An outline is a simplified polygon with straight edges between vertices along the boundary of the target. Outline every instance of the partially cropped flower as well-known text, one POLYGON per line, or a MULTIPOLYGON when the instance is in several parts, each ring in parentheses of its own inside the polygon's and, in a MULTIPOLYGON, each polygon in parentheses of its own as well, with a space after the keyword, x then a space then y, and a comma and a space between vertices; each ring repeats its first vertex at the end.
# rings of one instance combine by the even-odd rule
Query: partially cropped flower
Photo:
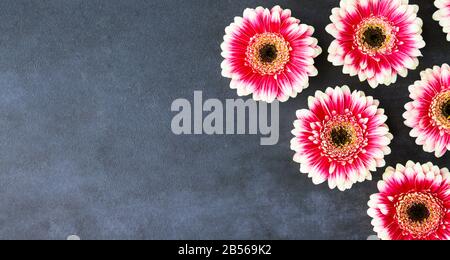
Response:
POLYGON ((349 189, 356 183, 372 179, 371 171, 376 171, 378 167, 385 167, 384 157, 392 152, 388 146, 393 138, 386 123, 387 119, 383 109, 379 109, 379 101, 374 99, 360 91, 351 92, 348 86, 342 87, 328 88, 325 93, 319 91, 309 99, 309 110, 298 110, 297 119, 294 123, 295 128, 292 132, 295 137, 291 142, 291 147, 296 153, 293 160, 301 164, 300 171, 312 178, 314 184, 320 184, 328 181, 330 189, 337 188, 342 191, 349 189))
POLYGON ((418 57, 422 56, 420 49, 424 47, 425 43, 421 35, 423 22, 417 15, 419 9, 418 5, 409 5, 409 0, 341 0, 340 7, 332 10, 331 19, 332 23, 326 27, 326 31, 336 38, 329 48, 328 60, 336 66, 343 66, 343 73, 359 77, 360 81, 368 81, 371 87, 375 88, 379 85, 389 85, 395 83, 398 75, 406 77, 409 70, 417 69, 419 62, 418 57))
POLYGON ((369 216, 373 218, 372 224, 380 239, 387 240, 450 240, 450 175, 447 168, 440 169, 431 163, 422 165, 409 161, 405 166, 399 165, 395 168, 389 167, 383 176, 383 180, 378 183, 379 193, 372 195, 368 204, 370 208, 368 211, 369 216))
POLYGON ((438 21, 441 26, 443 27, 443 31, 447 34, 447 40, 450 41, 450 0, 437 0, 433 3, 435 3, 435 5, 439 10, 434 13, 433 18, 434 20, 438 21))
POLYGON ((409 87, 410 92, 410 96, 413 101, 405 105, 406 111, 403 116, 406 119, 405 124, 413 129, 409 134, 416 139, 417 145, 422 145, 426 152, 435 153, 436 157, 441 158, 450 148, 450 68, 446 63, 441 67, 436 66, 432 69, 427 69, 421 73, 421 80, 409 87))
POLYGON ((223 76, 231 79, 231 88, 236 89, 239 96, 246 96, 252 94, 254 99, 268 102, 279 101, 287 101, 290 97, 294 98, 299 93, 309 86, 309 77, 316 76, 318 72, 314 65, 314 60, 321 52, 317 39, 313 38, 314 28, 301 23, 298 19, 291 17, 291 11, 276 6, 270 10, 260 7, 253 9, 245 9, 243 17, 236 17, 233 23, 226 28, 226 34, 221 47, 224 60, 221 66, 223 76))

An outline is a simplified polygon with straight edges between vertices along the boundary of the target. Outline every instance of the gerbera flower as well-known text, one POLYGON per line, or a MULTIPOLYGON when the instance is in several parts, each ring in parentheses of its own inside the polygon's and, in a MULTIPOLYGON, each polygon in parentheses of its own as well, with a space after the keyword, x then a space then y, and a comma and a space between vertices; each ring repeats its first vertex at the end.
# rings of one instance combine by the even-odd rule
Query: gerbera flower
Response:
POLYGON ((236 17, 233 23, 226 28, 226 34, 221 47, 224 60, 221 66, 223 76, 231 79, 231 89, 237 89, 238 96, 244 96, 252 94, 254 99, 269 102, 276 100, 287 101, 290 97, 294 97, 309 85, 309 77, 316 76, 318 72, 314 65, 314 60, 321 52, 317 39, 313 38, 314 28, 305 24, 301 24, 299 20, 291 17, 291 11, 287 9, 283 10, 278 5, 271 10, 260 7, 253 9, 245 9, 243 17, 236 17))
POLYGON ((372 224, 380 239, 387 240, 450 240, 450 175, 447 168, 441 169, 431 163, 422 165, 409 161, 405 166, 399 165, 395 168, 389 167, 383 176, 383 180, 378 183, 379 193, 372 195, 368 204, 370 208, 368 211, 369 216, 373 218, 372 224))
POLYGON ((437 0, 434 2, 436 7, 440 9, 434 13, 433 18, 434 20, 438 21, 443 28, 443 32, 447 33, 447 40, 450 41, 450 1, 448 0, 437 0))
POLYGON ((360 91, 351 92, 348 86, 343 87, 328 88, 325 93, 318 91, 315 96, 309 98, 309 110, 298 110, 297 115, 298 119, 294 123, 295 129, 291 132, 296 136, 291 142, 291 147, 296 153, 293 160, 301 164, 300 171, 312 178, 314 184, 320 184, 328 180, 330 189, 338 188, 342 191, 351 188, 355 183, 373 179, 370 171, 376 171, 376 167, 385 167, 384 157, 391 153, 389 146, 393 137, 385 123, 387 119, 383 109, 378 108, 380 102, 360 91))
POLYGON ((407 111, 403 115, 406 120, 405 124, 413 129, 409 134, 416 139, 417 145, 422 145, 426 152, 435 153, 436 157, 442 157, 450 148, 450 68, 446 63, 441 67, 436 66, 432 69, 427 69, 421 73, 421 80, 409 87, 410 93, 410 97, 414 100, 405 106, 407 111))
POLYGON ((342 0, 339 8, 333 8, 331 18, 332 23, 326 27, 327 32, 336 38, 329 48, 328 60, 336 66, 343 66, 343 73, 353 76, 359 76, 360 81, 368 81, 371 87, 375 88, 380 84, 389 85, 396 82, 398 76, 407 77, 408 69, 413 70, 417 68, 419 61, 417 57, 422 56, 420 49, 426 45, 421 35, 423 22, 417 15, 419 7, 415 5, 408 5, 408 0, 342 0))

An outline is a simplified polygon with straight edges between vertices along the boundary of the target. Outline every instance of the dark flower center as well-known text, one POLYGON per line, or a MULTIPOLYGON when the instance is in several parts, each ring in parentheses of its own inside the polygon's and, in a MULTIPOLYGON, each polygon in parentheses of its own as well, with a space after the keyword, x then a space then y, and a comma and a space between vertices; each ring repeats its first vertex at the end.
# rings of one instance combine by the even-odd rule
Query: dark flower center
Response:
POLYGON ((278 53, 278 51, 275 45, 271 44, 267 44, 261 48, 259 52, 261 61, 264 62, 270 63, 277 59, 278 53))
POLYGON ((450 120, 450 98, 444 105, 442 109, 442 114, 443 112, 444 117, 450 120))
POLYGON ((342 127, 335 127, 331 132, 331 139, 332 143, 338 147, 343 147, 347 145, 351 142, 352 138, 352 136, 351 134, 346 128, 342 127))
POLYGON ((417 203, 415 204, 414 204, 407 210, 407 214, 410 220, 414 222, 422 222, 426 220, 430 217, 430 212, 426 205, 421 203, 417 203))
POLYGON ((363 34, 363 41, 372 48, 381 48, 385 42, 387 37, 386 36, 383 31, 382 28, 376 27, 369 27, 363 34))

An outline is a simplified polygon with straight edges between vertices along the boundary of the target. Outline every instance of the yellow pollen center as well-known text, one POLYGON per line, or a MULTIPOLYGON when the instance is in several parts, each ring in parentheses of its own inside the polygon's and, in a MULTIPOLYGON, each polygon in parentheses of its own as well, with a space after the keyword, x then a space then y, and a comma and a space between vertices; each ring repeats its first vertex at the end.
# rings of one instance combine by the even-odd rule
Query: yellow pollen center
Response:
POLYGON ((283 71, 286 65, 290 60, 290 53, 292 49, 289 44, 281 35, 274 33, 263 33, 255 36, 251 39, 246 54, 246 63, 257 73, 263 76, 268 75, 273 75, 278 74, 283 71))
POLYGON ((405 235, 410 235, 415 238, 419 239, 424 238, 435 232, 439 227, 444 217, 443 204, 439 199, 430 194, 426 193, 414 192, 416 193, 411 193, 400 196, 395 206, 396 208, 396 217, 400 227, 403 231, 405 235))
POLYGON ((444 128, 442 129, 450 130, 450 90, 448 90, 441 93, 434 98, 431 105, 430 110, 430 115, 438 126, 444 128))
POLYGON ((355 131, 351 126, 347 126, 343 125, 342 126, 338 126, 332 129, 330 136, 331 141, 336 147, 340 148, 345 147, 349 145, 354 142, 355 136, 355 131))
POLYGON ((387 38, 385 34, 384 35, 384 30, 380 27, 368 27, 362 34, 362 41, 370 48, 376 49, 381 48, 384 44, 387 38))
POLYGON ((344 115, 338 115, 336 111, 332 112, 333 116, 326 116, 322 123, 322 129, 317 137, 317 144, 320 145, 321 152, 321 156, 327 158, 331 162, 335 162, 344 165, 353 163, 360 153, 364 153, 367 145, 366 131, 365 125, 360 125, 357 118, 347 109, 344 115))
POLYGON ((370 55, 383 54, 387 54, 393 51, 395 43, 395 39, 394 30, 393 26, 382 18, 373 17, 363 21, 360 25, 357 26, 355 37, 355 43, 359 50, 364 53, 370 55))

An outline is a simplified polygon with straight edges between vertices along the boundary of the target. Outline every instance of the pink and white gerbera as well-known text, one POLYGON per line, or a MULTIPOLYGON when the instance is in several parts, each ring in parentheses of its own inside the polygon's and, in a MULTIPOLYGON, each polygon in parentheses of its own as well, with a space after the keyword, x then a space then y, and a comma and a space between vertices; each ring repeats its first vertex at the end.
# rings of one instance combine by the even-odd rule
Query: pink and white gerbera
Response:
POLYGON ((254 99, 270 102, 277 100, 284 102, 294 97, 309 85, 309 77, 316 76, 318 72, 314 65, 314 60, 321 52, 317 39, 313 38, 314 28, 301 23, 298 19, 291 17, 291 11, 276 6, 270 10, 260 7, 253 9, 246 9, 242 17, 236 17, 231 25, 226 28, 226 34, 221 47, 224 60, 221 66, 223 76, 231 79, 231 88, 236 89, 239 96, 246 96, 252 94, 254 99))
POLYGON ((439 10, 434 13, 433 18, 434 20, 438 21, 443 28, 444 33, 448 34, 447 35, 447 40, 450 41, 450 0, 437 0, 433 3, 435 3, 435 5, 439 10))
POLYGON ((395 168, 391 167, 387 168, 382 180, 378 184, 379 193, 372 195, 368 204, 370 208, 368 211, 369 216, 373 218, 372 224, 380 239, 387 240, 450 240, 450 174, 447 168, 440 169, 431 163, 421 165, 410 161, 404 166, 399 164, 395 168))
POLYGON ((421 80, 415 82, 415 84, 409 87, 410 96, 413 101, 408 103, 405 107, 407 111, 403 115, 406 120, 405 124, 412 128, 410 135, 415 138, 418 145, 422 145, 426 152, 435 153, 436 157, 441 158, 450 148, 450 69, 449 65, 445 64, 441 67, 436 66, 432 69, 427 69, 421 73, 421 80))
POLYGON ((425 43, 421 35, 423 22, 417 15, 419 9, 418 5, 409 5, 409 0, 341 0, 339 8, 333 8, 331 18, 332 23, 326 27, 326 31, 336 38, 330 46, 328 60, 336 66, 343 66, 343 73, 359 77, 360 81, 367 80, 371 87, 375 88, 379 85, 389 85, 395 83, 398 75, 406 77, 408 73, 408 69, 413 70, 417 68, 419 63, 418 57, 422 56, 420 49, 424 47, 425 43))
POLYGON ((328 180, 329 186, 332 190, 336 188, 342 191, 349 189, 356 183, 372 179, 371 171, 376 171, 377 167, 385 167, 384 157, 392 152, 388 146, 393 138, 386 123, 387 119, 383 109, 379 109, 379 101, 374 99, 360 91, 351 92, 348 86, 343 87, 328 88, 325 93, 318 91, 315 96, 309 98, 309 110, 304 109, 297 111, 297 119, 294 123, 295 128, 292 132, 295 137, 291 142, 291 147, 296 153, 293 160, 301 164, 300 171, 312 178, 314 184, 321 184, 328 180))

